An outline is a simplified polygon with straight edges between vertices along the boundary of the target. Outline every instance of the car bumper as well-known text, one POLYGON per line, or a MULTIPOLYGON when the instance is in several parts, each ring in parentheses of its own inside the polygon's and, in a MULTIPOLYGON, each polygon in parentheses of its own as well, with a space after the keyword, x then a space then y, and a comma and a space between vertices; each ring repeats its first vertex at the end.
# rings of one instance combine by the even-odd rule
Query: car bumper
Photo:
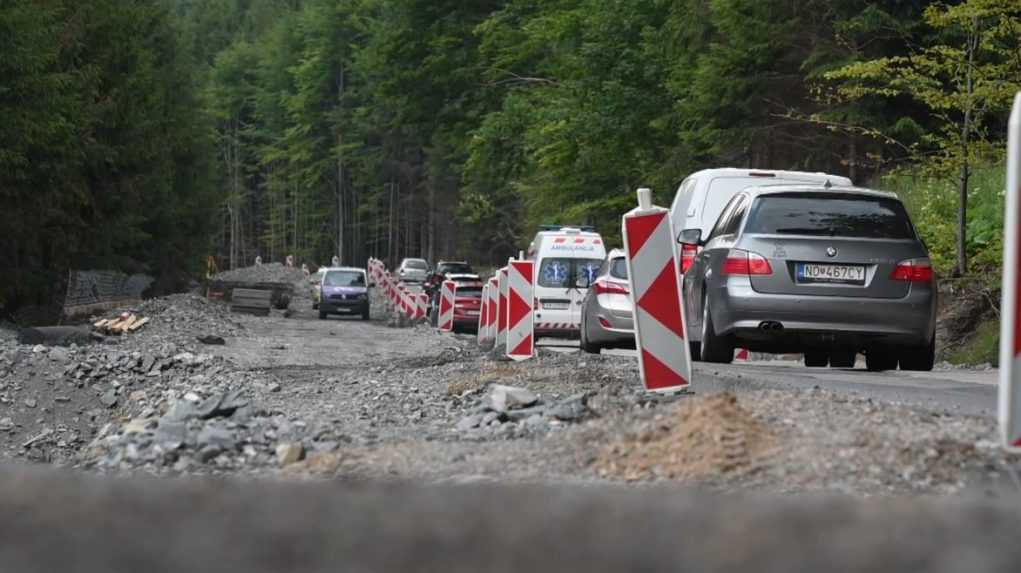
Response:
POLYGON ((927 288, 912 288, 906 297, 895 299, 806 296, 767 294, 754 291, 747 282, 729 281, 726 285, 709 294, 713 322, 718 334, 731 334, 740 340, 754 341, 788 339, 793 343, 813 339, 853 342, 883 339, 903 344, 927 344, 932 338, 935 326, 936 300, 934 292, 927 288), (782 329, 760 329, 764 321, 782 324, 782 329))
POLYGON ((319 311, 329 313, 361 313, 367 311, 369 307, 369 300, 324 300, 319 302, 319 311))
POLYGON ((587 336, 590 341, 603 344, 612 343, 634 342, 634 335, 633 317, 629 314, 625 317, 623 312, 600 308, 586 317, 587 336))

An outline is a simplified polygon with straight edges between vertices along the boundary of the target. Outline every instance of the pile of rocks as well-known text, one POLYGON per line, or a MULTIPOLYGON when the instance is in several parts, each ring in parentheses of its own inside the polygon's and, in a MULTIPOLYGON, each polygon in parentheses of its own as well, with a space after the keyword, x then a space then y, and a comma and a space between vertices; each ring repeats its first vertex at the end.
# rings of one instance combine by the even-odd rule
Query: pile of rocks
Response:
POLYGON ((244 331, 244 326, 238 316, 230 313, 229 307, 225 304, 192 294, 178 294, 146 301, 139 306, 138 313, 153 319, 145 328, 145 344, 160 343, 174 343, 180 345, 187 345, 194 342, 197 336, 212 334, 223 336, 241 336, 244 331))
POLYGON ((221 272, 210 278, 215 281, 236 282, 270 282, 293 283, 305 280, 305 275, 301 268, 287 266, 280 263, 267 263, 261 265, 242 268, 221 272))
POLYGON ((524 388, 494 384, 489 386, 490 393, 475 407, 473 412, 459 421, 456 426, 457 431, 472 434, 500 433, 510 437, 548 429, 549 423, 576 422, 593 415, 587 404, 591 393, 582 392, 548 404, 543 402, 538 395, 524 388))

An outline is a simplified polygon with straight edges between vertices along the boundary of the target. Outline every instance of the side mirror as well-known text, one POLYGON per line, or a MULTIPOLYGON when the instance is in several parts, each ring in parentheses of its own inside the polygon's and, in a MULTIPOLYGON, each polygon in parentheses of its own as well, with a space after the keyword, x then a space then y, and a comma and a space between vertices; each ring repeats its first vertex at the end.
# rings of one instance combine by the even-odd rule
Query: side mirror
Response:
POLYGON ((576 280, 576 288, 581 288, 586 289, 590 287, 590 281, 588 275, 581 275, 576 280))
POLYGON ((697 229, 685 229, 678 234, 677 241, 678 243, 683 244, 700 246, 702 245, 701 238, 701 230, 696 228, 697 229))

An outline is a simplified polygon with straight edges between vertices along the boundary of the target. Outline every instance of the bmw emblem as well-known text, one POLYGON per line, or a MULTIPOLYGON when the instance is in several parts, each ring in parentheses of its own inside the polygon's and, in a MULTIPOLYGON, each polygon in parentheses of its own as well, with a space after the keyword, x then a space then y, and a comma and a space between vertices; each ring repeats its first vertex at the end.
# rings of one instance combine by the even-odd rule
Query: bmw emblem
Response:
POLYGON ((827 256, 830 257, 835 257, 837 254, 837 250, 833 247, 828 247, 826 251, 827 256))

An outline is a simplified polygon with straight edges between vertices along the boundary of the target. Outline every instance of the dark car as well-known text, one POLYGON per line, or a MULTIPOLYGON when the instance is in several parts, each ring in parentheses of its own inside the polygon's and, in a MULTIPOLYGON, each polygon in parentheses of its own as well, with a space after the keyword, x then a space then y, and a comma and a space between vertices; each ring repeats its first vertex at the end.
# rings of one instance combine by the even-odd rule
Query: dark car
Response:
POLYGON ((462 261, 440 261, 426 280, 424 286, 426 292, 433 294, 447 277, 455 275, 470 276, 477 278, 470 264, 462 261))
POLYGON ((337 314, 360 315, 363 320, 370 320, 370 306, 368 294, 368 285, 364 268, 327 268, 323 274, 320 287, 320 299, 318 307, 320 319, 325 319, 331 314, 337 314))
POLYGON ((707 238, 697 229, 681 231, 679 241, 702 248, 684 277, 686 316, 693 354, 708 362, 731 362, 735 345, 754 351, 804 354, 806 366, 854 367, 856 353, 864 353, 868 370, 931 370, 933 366, 937 287, 927 250, 919 238, 901 201, 893 194, 853 188, 840 189, 812 186, 778 186, 745 189, 730 201, 707 238))

